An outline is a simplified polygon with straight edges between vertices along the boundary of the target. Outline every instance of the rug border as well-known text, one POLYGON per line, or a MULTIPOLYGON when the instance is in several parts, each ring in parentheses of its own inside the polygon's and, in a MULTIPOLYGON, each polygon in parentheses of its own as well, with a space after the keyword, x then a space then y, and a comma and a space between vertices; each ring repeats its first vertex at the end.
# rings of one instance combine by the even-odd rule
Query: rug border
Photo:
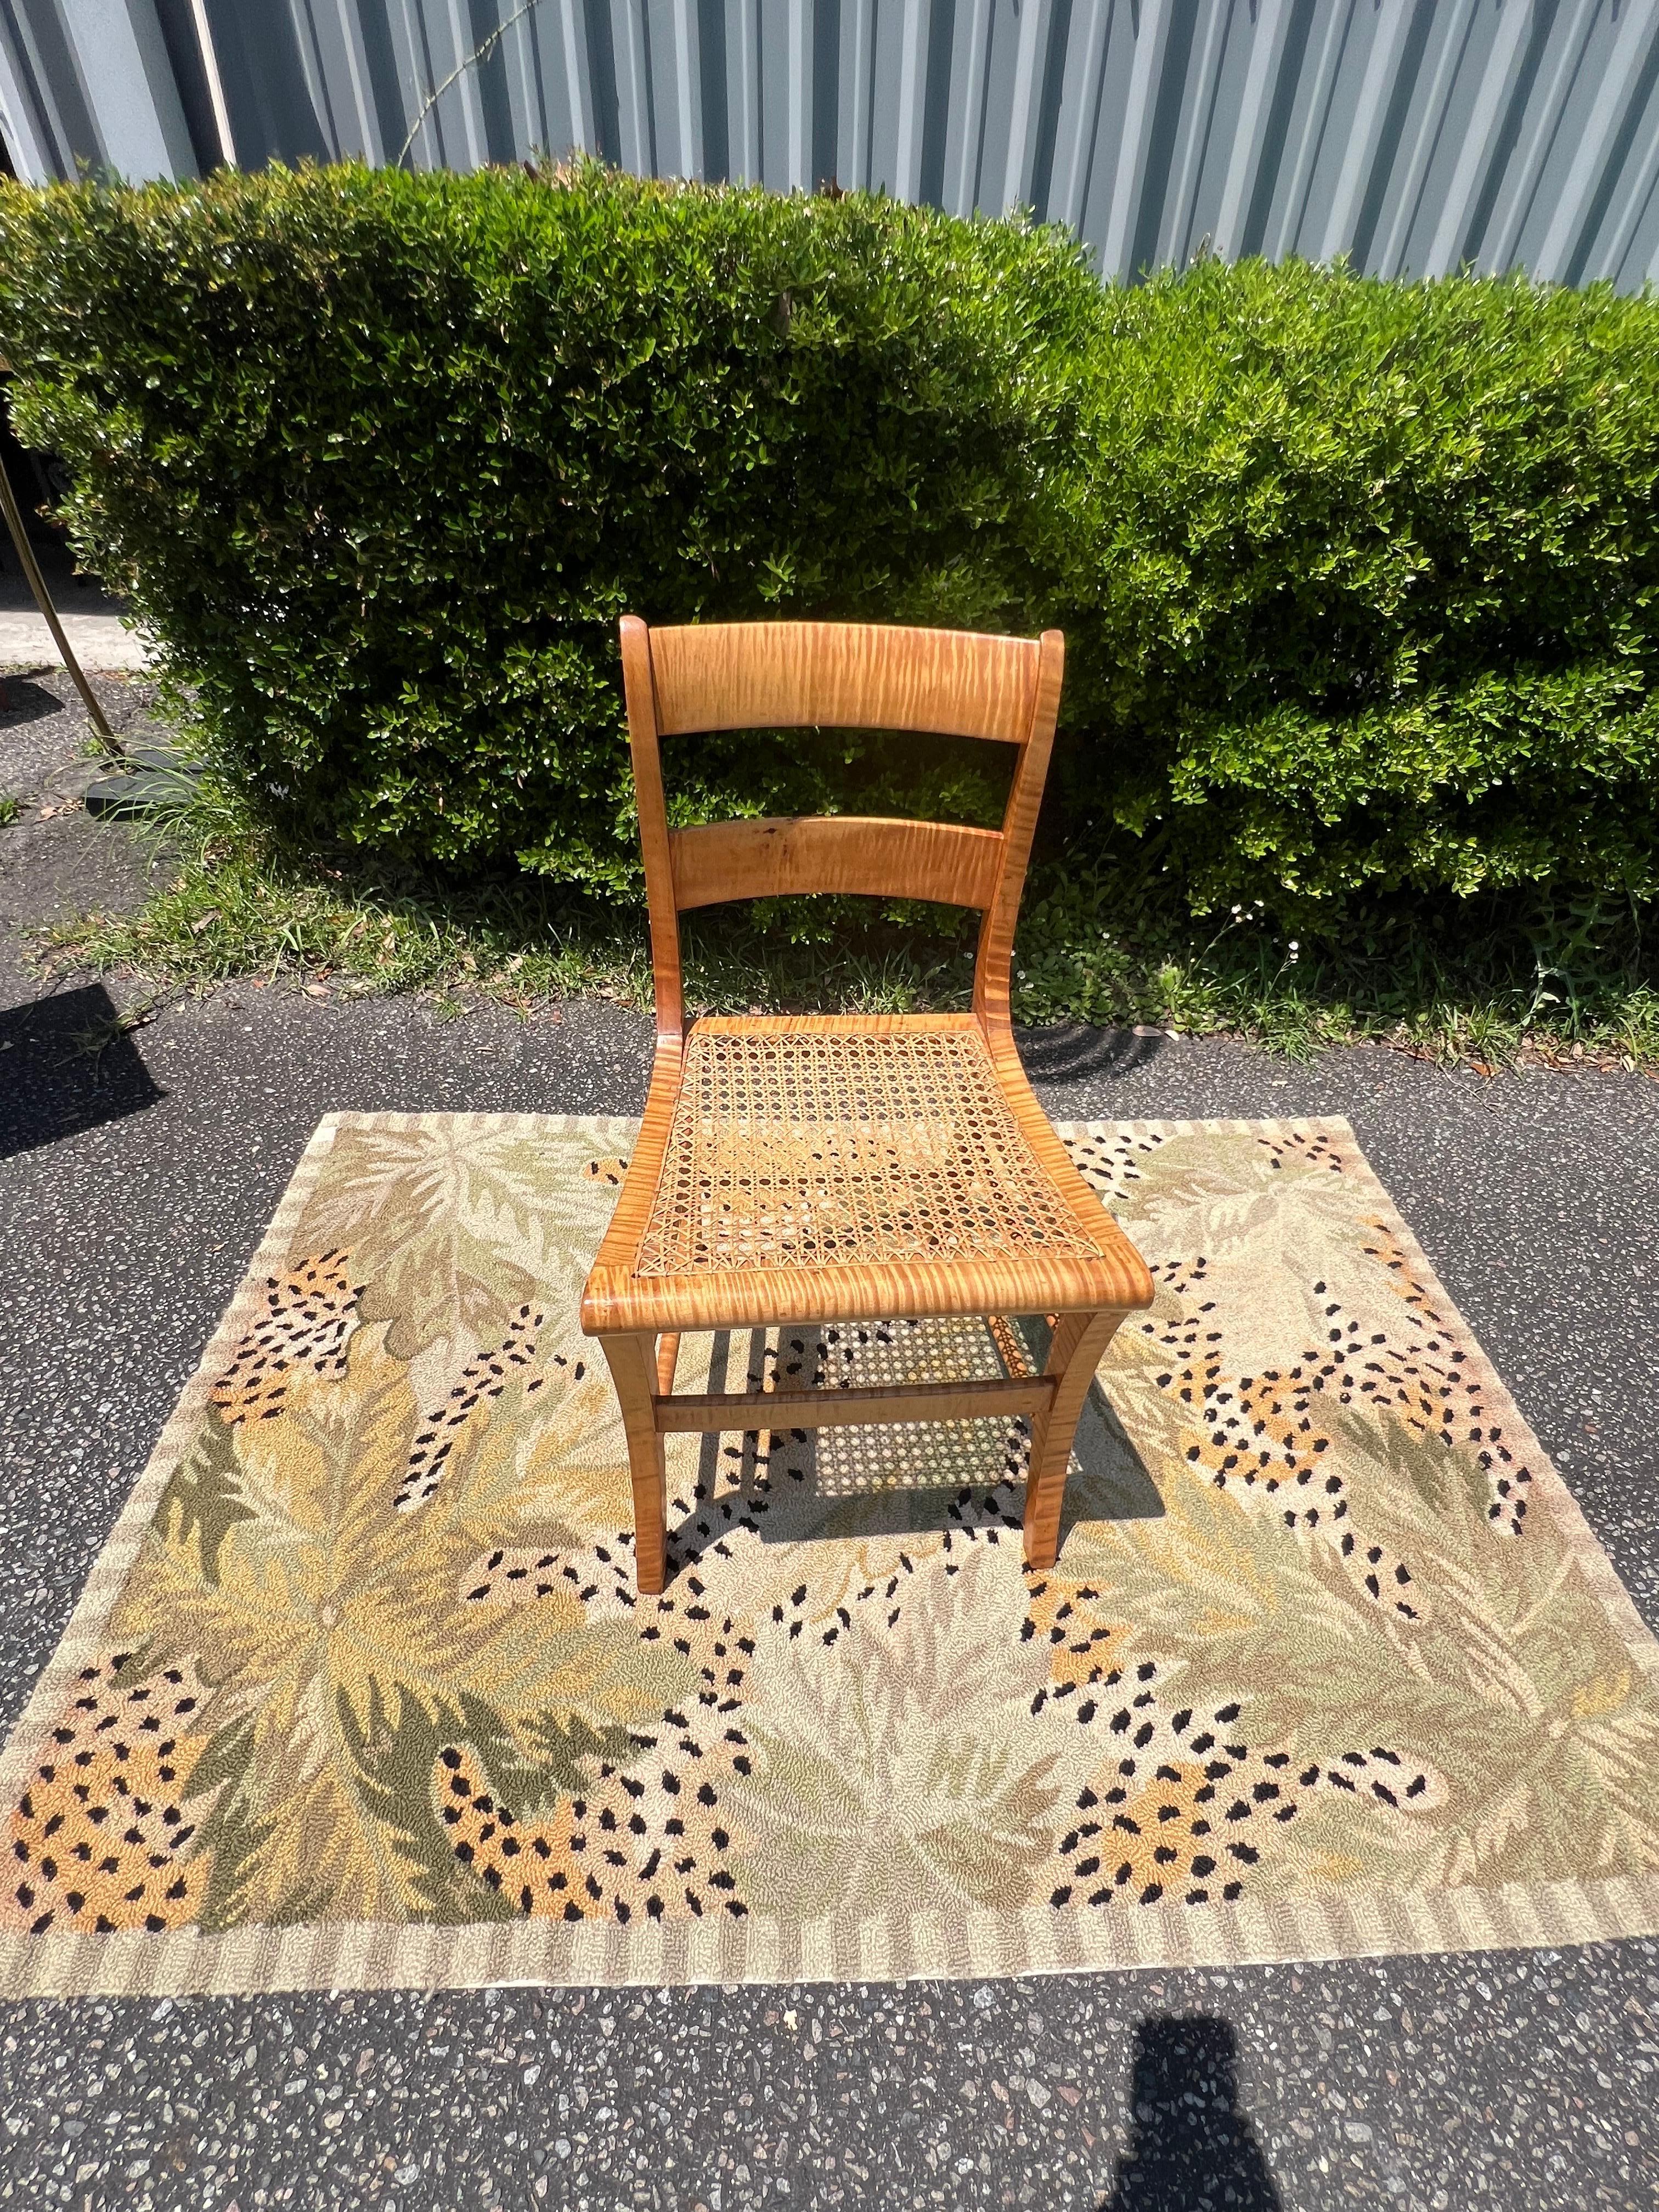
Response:
MULTIPOLYGON (((1221 1969, 1303 1960, 1574 1944, 1659 1935, 1659 1875, 1451 1890, 1347 1892, 1324 1901, 1263 1900, 1203 1906, 1159 1905, 1066 1921, 1040 1908, 848 1921, 696 1923, 631 1931, 602 1923, 479 1923, 459 1927, 360 1923, 200 1933, 0 1935, 0 1996, 15 1999, 82 1996, 261 1995, 297 1990, 475 1987, 503 1984, 637 1986, 893 1981, 1193 1966, 1221 1969)), ((479 1131, 527 1124, 540 1131, 631 1144, 637 1116, 343 1112, 325 1115, 307 1144, 270 1222, 89 1573, 64 1632, 0 1752, 0 1790, 25 1780, 43 1731, 81 1668, 93 1658, 168 1477, 194 1434, 216 1376, 258 1308, 259 1282, 286 1255, 292 1232, 343 1128, 409 1128, 438 1118, 479 1131)), ((1534 1497, 1547 1502, 1593 1593, 1638 1668, 1659 1681, 1659 1650, 1601 1545, 1342 1115, 1281 1118, 1055 1122, 1060 1136, 1101 1132, 1139 1135, 1340 1133, 1348 1139, 1364 1176, 1478 1362, 1483 1388, 1534 1457, 1534 1497)))

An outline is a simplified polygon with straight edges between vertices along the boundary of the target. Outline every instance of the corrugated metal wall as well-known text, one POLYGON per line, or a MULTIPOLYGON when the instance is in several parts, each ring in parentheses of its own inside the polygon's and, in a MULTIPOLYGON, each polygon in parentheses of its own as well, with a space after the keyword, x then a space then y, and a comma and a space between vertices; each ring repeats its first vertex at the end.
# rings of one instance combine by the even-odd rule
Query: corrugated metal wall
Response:
POLYGON ((1186 260, 1205 243, 1222 254, 1337 256, 1386 274, 1516 266, 1574 284, 1604 276, 1631 289, 1659 272, 1659 0, 0 0, 0 128, 19 173, 41 179, 91 163, 134 176, 187 173, 232 153, 240 164, 344 155, 461 168, 583 147, 641 173, 753 179, 786 191, 832 178, 963 211, 1024 204, 1077 227, 1112 274, 1186 260))

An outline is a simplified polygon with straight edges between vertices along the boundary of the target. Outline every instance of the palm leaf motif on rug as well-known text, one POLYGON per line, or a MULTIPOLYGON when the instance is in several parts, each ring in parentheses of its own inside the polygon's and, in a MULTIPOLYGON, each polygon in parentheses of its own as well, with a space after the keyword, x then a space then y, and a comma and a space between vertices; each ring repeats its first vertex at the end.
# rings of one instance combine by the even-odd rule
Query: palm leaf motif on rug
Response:
MULTIPOLYGON (((88 1601, 6 1756, 6 1973, 12 1986, 105 1986, 143 1972, 179 1986, 530 1971, 623 1980, 679 1969, 727 1978, 817 1955, 833 1971, 953 1971, 1474 1940, 1504 1899, 1529 1899, 1528 1927, 1588 1934, 1653 1920, 1659 1856, 1659 1700, 1653 1643, 1341 1124, 1139 1125, 1066 1132, 1074 1157, 1148 1257, 1159 1294, 1118 1336, 1079 1430, 1059 1567, 1033 1575, 1020 1560, 1024 1431, 992 1423, 672 1440, 669 1590, 635 1597, 623 1438, 605 1365, 576 1328, 575 1304, 626 1156, 623 1125, 437 1115, 337 1118, 320 1132, 265 1250, 112 1547, 126 1561, 106 1601, 88 1601), (397 1930, 495 1931, 468 1966, 399 1960, 397 1930), (122 1938, 118 1972, 88 1952, 66 1937, 122 1938)), ((687 1340, 680 1388, 904 1379, 1013 1370, 1041 1355, 1041 1323, 858 1323, 687 1340)))

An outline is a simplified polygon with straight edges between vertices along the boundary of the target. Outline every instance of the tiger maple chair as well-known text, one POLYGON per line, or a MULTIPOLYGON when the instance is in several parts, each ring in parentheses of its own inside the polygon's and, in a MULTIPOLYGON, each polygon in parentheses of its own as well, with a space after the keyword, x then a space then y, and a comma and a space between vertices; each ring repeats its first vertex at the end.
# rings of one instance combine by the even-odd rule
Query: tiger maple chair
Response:
POLYGON ((1024 1556, 1037 1568, 1054 1564, 1073 1431, 1101 1356, 1125 1315, 1152 1299, 1146 1266, 1079 1174, 1030 1092, 1010 1032, 1009 971, 1016 920, 1051 749, 1063 673, 1063 635, 1049 631, 1039 641, 913 629, 783 622, 655 629, 631 616, 621 623, 623 675, 651 931, 657 1032, 654 1066, 635 1153, 581 1300, 581 1325, 607 1357, 626 1432, 635 1509, 638 1589, 659 1593, 665 1578, 665 1435, 1027 1415, 1032 1432, 1024 1516, 1024 1556), (982 910, 970 1014, 684 1019, 678 914, 722 901, 808 892, 854 893, 950 902, 982 910), (1001 830, 898 819, 836 817, 737 820, 670 830, 659 751, 661 736, 788 726, 951 732, 1016 747, 1012 788, 1001 830), (681 1333, 906 1316, 1024 1316, 1053 1319, 1044 1371, 968 1382, 673 1394, 681 1333))

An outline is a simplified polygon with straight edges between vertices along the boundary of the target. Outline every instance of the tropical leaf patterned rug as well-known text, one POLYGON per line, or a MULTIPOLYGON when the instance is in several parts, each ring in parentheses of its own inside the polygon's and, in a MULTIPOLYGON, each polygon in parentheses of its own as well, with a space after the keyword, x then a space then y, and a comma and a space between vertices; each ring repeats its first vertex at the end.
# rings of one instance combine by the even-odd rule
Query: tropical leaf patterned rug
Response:
MULTIPOLYGON (((11 1994, 465 1983, 899 1977, 1452 1948, 1659 1931, 1659 1649, 1341 1122, 1082 1125, 1061 1133, 1152 1266, 1158 1302, 1119 1333, 1079 1429, 1058 1569, 1032 1575, 1020 1559, 1024 1431, 998 1423, 670 1440, 671 1583, 662 1600, 635 1598, 623 1439, 604 1363, 577 1330, 576 1302, 633 1134, 622 1121, 339 1115, 319 1129, 256 1261, 118 1525, 0 1766, 9 1851, 0 1901, 0 1989, 11 1994)), ((1042 1322, 860 1324, 686 1340, 680 1387, 1015 1371, 1042 1352, 1042 1322)))

